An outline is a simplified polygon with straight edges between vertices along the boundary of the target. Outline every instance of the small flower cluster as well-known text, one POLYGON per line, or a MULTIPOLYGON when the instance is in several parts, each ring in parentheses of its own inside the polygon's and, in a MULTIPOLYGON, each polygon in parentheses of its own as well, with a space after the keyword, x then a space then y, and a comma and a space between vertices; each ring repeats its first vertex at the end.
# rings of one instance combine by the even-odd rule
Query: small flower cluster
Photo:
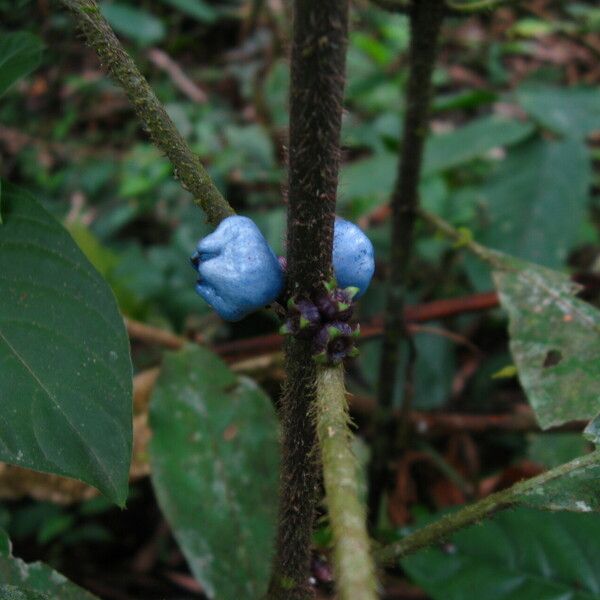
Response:
POLYGON ((339 288, 335 279, 333 279, 312 295, 311 299, 292 299, 288 300, 286 320, 280 331, 283 335, 291 335, 301 339, 312 340, 313 359, 320 364, 335 365, 339 364, 347 357, 355 357, 359 353, 354 342, 359 335, 359 326, 350 322, 353 314, 353 301, 360 289, 356 287, 339 288))

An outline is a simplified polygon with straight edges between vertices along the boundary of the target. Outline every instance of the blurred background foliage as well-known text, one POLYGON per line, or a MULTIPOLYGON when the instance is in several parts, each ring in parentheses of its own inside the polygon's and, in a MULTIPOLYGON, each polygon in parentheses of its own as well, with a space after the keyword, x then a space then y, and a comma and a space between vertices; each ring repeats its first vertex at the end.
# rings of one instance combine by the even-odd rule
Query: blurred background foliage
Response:
MULTIPOLYGON (((434 75, 435 95, 421 188, 422 204, 457 227, 469 229, 478 241, 521 258, 570 272, 591 285, 587 298, 597 302, 600 279, 600 11, 595 2, 558 2, 534 0, 445 21, 441 56, 434 75)), ((0 44, 11 44, 32 67, 30 76, 14 85, 0 80, 0 176, 29 189, 60 220, 112 287, 124 315, 189 336, 199 332, 209 342, 276 332, 276 319, 265 311, 237 324, 223 324, 196 295, 188 258, 198 239, 210 231, 202 215, 174 179, 170 164, 147 140, 122 92, 104 75, 94 54, 85 48, 68 15, 48 0, 0 0, 0 44)), ((277 253, 285 255, 285 173, 288 78, 289 3, 272 0, 103 0, 102 12, 119 34, 180 129, 234 208, 256 221, 277 253)), ((338 213, 363 225, 377 249, 377 273, 360 307, 363 321, 382 314, 389 248, 389 199, 396 175, 407 70, 408 24, 406 17, 357 0, 352 11, 338 213)), ((504 314, 493 311, 430 324, 416 333, 415 409, 426 410, 465 408, 483 413, 506 410, 523 399, 514 378, 492 377, 512 362, 507 352, 504 314)), ((109 510, 99 499, 72 511, 44 503, 20 504, 0 511, 0 522, 16 541, 34 539, 56 567, 68 546, 85 540, 107 545, 115 534, 104 521, 85 521, 86 516, 109 510)), ((493 289, 487 268, 419 225, 409 290, 412 304, 493 289)), ((483 473, 521 459, 549 467, 581 452, 581 436, 529 434, 500 432, 489 434, 477 452, 483 473)), ((359 394, 373 396, 378 363, 379 341, 364 342, 360 358, 350 368, 350 387, 359 394)), ((133 360, 137 369, 153 364, 156 355, 134 346, 133 360)), ((143 483, 131 502, 150 493, 143 483)), ((422 567, 415 559, 407 569, 414 574, 422 567)))

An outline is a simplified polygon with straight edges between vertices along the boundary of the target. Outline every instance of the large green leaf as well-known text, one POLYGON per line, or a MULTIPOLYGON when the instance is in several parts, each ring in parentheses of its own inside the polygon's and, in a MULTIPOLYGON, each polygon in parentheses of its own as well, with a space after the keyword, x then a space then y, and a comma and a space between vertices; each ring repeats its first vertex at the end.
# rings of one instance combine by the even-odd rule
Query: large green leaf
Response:
POLYGON ((495 116, 491 116, 478 119, 462 127, 447 133, 430 136, 427 142, 424 160, 423 174, 427 175, 457 167, 484 155, 494 148, 512 145, 531 135, 534 129, 532 124, 495 116))
POLYGON ((39 562, 33 563, 26 563, 20 559, 12 556, 10 548, 10 543, 6 534, 0 529, 0 582, 7 587, 0 586, 0 600, 19 599, 35 599, 42 598, 66 600, 94 600, 94 596, 72 583, 63 576, 46 565, 39 562))
POLYGON ((550 267, 557 267, 563 264, 568 252, 577 239, 586 212, 591 181, 591 166, 588 151, 581 141, 574 139, 553 141, 537 138, 513 149, 492 176, 481 189, 479 202, 485 227, 478 232, 478 239, 487 246, 550 267))
POLYGON ((501 257, 507 268, 495 270, 493 274, 502 305, 509 315, 510 348, 519 372, 519 378, 542 428, 552 427, 572 420, 593 418, 600 411, 600 312, 589 304, 576 298, 577 286, 570 281, 568 275, 508 257, 501 257))
POLYGON ((555 511, 564 510, 575 512, 600 512, 600 451, 596 450, 594 454, 596 458, 594 463, 584 465, 565 476, 554 480, 519 496, 517 501, 529 507, 555 511))
POLYGON ((252 381, 235 376, 221 360, 206 349, 194 347, 167 356, 152 396, 150 418, 153 435, 150 450, 153 483, 161 506, 186 557, 193 573, 210 595, 219 599, 260 598, 266 587, 273 548, 276 510, 278 460, 278 426, 274 410, 269 399, 252 381))
MULTIPOLYGON (((479 119, 463 127, 445 134, 433 135, 428 138, 422 175, 425 177, 460 166, 484 155, 493 148, 515 144, 530 135, 533 129, 532 125, 513 120, 493 116, 479 119)), ((373 197, 379 200, 375 204, 388 201, 396 178, 398 158, 396 153, 380 152, 370 157, 353 163, 342 168, 340 183, 341 196, 347 199, 366 197, 373 197)))
POLYGON ((74 477, 95 486, 120 505, 125 504, 132 439, 132 374, 127 335, 113 296, 105 282, 83 255, 66 231, 27 193, 4 182, 3 205, 4 224, 0 228, 0 374, 0 460, 41 471, 74 477))
POLYGON ((566 88, 552 87, 545 85, 527 85, 520 87, 517 91, 517 99, 523 108, 536 120, 544 126, 559 134, 569 137, 584 137, 594 131, 600 130, 600 90, 596 87, 584 87, 566 88))
POLYGON ((600 596, 600 554, 597 549, 600 536, 600 519, 595 515, 560 513, 545 513, 525 508, 501 513, 492 520, 469 528, 456 534, 441 548, 425 550, 402 560, 402 565, 414 581, 435 600, 464 600, 473 596, 485 600, 598 600, 600 596))
POLYGON ((110 24, 117 32, 134 40, 141 45, 148 45, 156 43, 162 40, 166 33, 165 26, 161 20, 142 8, 138 8, 116 2, 102 1, 100 7, 103 15, 110 24))
POLYGON ((0 37, 0 96, 16 81, 29 73, 38 66, 41 58, 41 53, 43 46, 41 40, 36 36, 28 32, 15 32, 13 33, 3 33, 0 37))

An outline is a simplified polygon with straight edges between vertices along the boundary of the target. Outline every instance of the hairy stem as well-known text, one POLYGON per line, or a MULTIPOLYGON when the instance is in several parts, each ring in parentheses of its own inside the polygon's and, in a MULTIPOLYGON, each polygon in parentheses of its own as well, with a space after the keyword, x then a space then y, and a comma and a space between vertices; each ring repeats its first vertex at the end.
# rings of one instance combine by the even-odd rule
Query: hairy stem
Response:
POLYGON ((377 521, 381 498, 387 477, 387 461, 392 439, 395 433, 389 418, 396 386, 396 373, 401 342, 407 335, 404 319, 405 287, 411 259, 418 198, 418 189, 427 129, 430 100, 432 92, 432 76, 445 9, 444 0, 420 0, 411 4, 410 15, 411 41, 409 58, 410 70, 406 98, 406 110, 404 118, 404 133, 396 183, 391 199, 392 211, 391 270, 387 296, 383 342, 379 373, 378 398, 380 410, 376 422, 376 433, 369 473, 369 519, 372 525, 377 521))
POLYGON ((366 513, 358 495, 357 473, 359 469, 350 446, 352 435, 348 427, 349 417, 344 382, 343 366, 333 368, 319 368, 317 375, 317 398, 316 409, 317 433, 320 447, 328 512, 334 539, 334 559, 337 589, 340 600, 373 600, 377 599, 375 569, 370 550, 369 538, 366 528, 366 513))
POLYGON ((416 531, 399 541, 384 547, 376 552, 376 559, 383 564, 394 564, 398 559, 411 554, 421 549, 446 540, 450 534, 465 527, 481 521, 499 511, 517 505, 522 495, 545 485, 557 479, 564 477, 577 470, 600 462, 600 452, 596 451, 559 466, 533 478, 518 483, 505 490, 493 494, 481 500, 445 516, 433 523, 416 531))
POLYGON ((199 160, 181 135, 132 59, 122 46, 110 26, 103 17, 95 0, 60 0, 72 13, 89 46, 95 50, 104 66, 125 92, 153 142, 169 159, 173 166, 175 175, 181 183, 182 187, 193 194, 197 203, 205 212, 210 223, 216 225, 225 218, 236 213, 219 192, 199 160))
MULTIPOLYGON (((348 0, 295 0, 293 10, 293 37, 291 63, 289 164, 287 239, 288 283, 287 294, 292 295, 308 295, 319 283, 330 278, 334 219, 339 161, 339 140, 341 127, 348 20, 348 0)), ((268 597, 272 600, 304 600, 313 596, 309 586, 310 548, 318 483, 314 420, 311 415, 316 389, 316 369, 311 356, 310 343, 292 338, 286 344, 286 380, 281 409, 282 441, 282 456, 279 517, 276 551, 268 597)))

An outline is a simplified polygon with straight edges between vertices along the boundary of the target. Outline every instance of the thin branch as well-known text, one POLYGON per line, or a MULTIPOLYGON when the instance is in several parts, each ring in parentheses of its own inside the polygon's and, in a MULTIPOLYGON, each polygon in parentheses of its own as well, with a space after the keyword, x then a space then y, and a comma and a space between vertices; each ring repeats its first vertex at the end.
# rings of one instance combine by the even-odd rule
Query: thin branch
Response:
POLYGON ((317 375, 317 398, 316 411, 317 431, 321 454, 328 512, 334 540, 334 561, 336 577, 336 586, 340 600, 375 600, 377 584, 366 524, 365 508, 359 498, 357 481, 358 465, 351 449, 352 434, 349 429, 349 418, 344 381, 343 367, 319 369, 317 375))
MULTIPOLYGON (((293 7, 293 36, 291 60, 287 242, 288 277, 287 294, 306 296, 331 276, 331 265, 334 219, 339 163, 339 146, 345 77, 345 60, 348 24, 348 0, 295 0, 293 7)), ((278 528, 272 576, 268 596, 269 600, 307 600, 314 595, 308 584, 313 521, 317 497, 318 477, 315 449, 316 433, 311 413, 315 402, 316 367, 312 359, 310 342, 290 338, 286 345, 286 382, 281 407, 282 450, 278 528)))
POLYGON ((596 451, 555 468, 530 479, 518 483, 505 490, 493 494, 477 502, 445 516, 433 523, 416 531, 399 541, 384 547, 376 552, 376 558, 379 563, 392 565, 396 563, 398 559, 409 555, 424 548, 447 540, 449 535, 460 529, 479 522, 484 518, 488 517, 501 510, 509 508, 518 504, 520 496, 535 489, 541 488, 552 481, 564 477, 577 470, 598 463, 600 454, 596 451))
POLYGON ((95 0, 60 0, 72 13, 89 46, 97 53, 101 61, 116 82, 122 87, 155 145, 161 149, 172 163, 175 175, 183 187, 194 195, 196 202, 205 212, 211 224, 216 225, 225 218, 236 213, 223 197, 210 178, 200 161, 183 138, 149 85, 102 15, 95 0))
POLYGON ((155 327, 129 318, 124 318, 125 324, 129 338, 149 344, 154 344, 172 350, 179 350, 187 343, 186 339, 167 330, 155 327))
POLYGON ((165 52, 158 48, 151 48, 147 53, 149 60, 158 68, 164 71, 168 75, 175 86, 193 102, 203 104, 208 101, 208 96, 196 83, 189 78, 178 63, 174 60, 165 52))
POLYGON ((470 230, 464 229, 458 229, 454 227, 449 223, 438 216, 419 207, 417 210, 420 217, 436 230, 455 242, 455 247, 464 247, 468 249, 482 260, 493 266, 497 266, 502 268, 495 253, 488 248, 474 241, 470 230))
POLYGON ((408 336, 403 315, 404 311, 406 279, 409 271, 418 203, 418 188, 428 123, 429 107, 432 91, 432 77, 445 9, 444 0, 420 0, 412 4, 410 14, 411 40, 409 62, 410 66, 404 122, 404 133, 398 168, 398 174, 391 201, 392 211, 391 270, 387 296, 384 332, 380 364, 378 393, 380 409, 373 453, 369 469, 369 519, 372 526, 377 520, 381 498, 387 478, 387 460, 393 430, 388 423, 397 381, 396 373, 402 339, 408 336))
POLYGON ((393 436, 397 436, 397 450, 404 451, 409 448, 410 444, 411 431, 410 422, 410 415, 412 411, 415 392, 415 372, 417 357, 417 351, 412 328, 405 324, 407 352, 407 362, 404 373, 402 404, 400 410, 397 429, 392 429, 392 435, 387 439, 394 440, 393 436))
MULTIPOLYGON (((503 414, 471 414, 424 412, 413 412, 410 416, 411 425, 419 435, 436 436, 466 431, 475 434, 483 433, 491 431, 532 432, 541 432, 534 413, 531 409, 523 407, 523 409, 515 412, 503 414)), ((551 432, 582 432, 589 421, 573 421, 546 431, 551 432)))

